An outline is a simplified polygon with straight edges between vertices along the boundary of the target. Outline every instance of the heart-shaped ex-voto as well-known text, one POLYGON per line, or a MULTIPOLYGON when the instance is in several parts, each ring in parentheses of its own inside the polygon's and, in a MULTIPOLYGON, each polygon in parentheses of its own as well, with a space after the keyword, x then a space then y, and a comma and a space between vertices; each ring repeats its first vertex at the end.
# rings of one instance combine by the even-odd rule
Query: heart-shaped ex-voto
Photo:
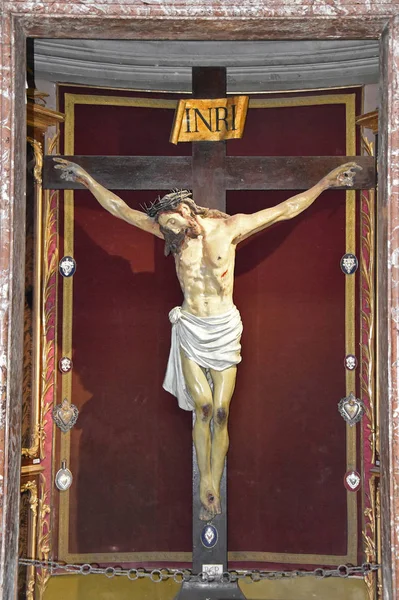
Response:
POLYGON ((353 470, 349 470, 345 475, 344 478, 344 482, 345 486, 349 491, 354 492, 358 491, 360 487, 361 483, 361 479, 360 475, 357 471, 353 470))
POLYGON ((61 431, 65 433, 69 431, 75 424, 78 418, 79 412, 76 406, 72 404, 65 398, 61 404, 55 406, 53 410, 52 415, 54 421, 61 431))
POLYGON ((341 399, 338 405, 338 409, 341 415, 348 424, 352 426, 361 420, 365 411, 365 407, 363 402, 355 397, 355 396, 352 392, 346 397, 341 399))

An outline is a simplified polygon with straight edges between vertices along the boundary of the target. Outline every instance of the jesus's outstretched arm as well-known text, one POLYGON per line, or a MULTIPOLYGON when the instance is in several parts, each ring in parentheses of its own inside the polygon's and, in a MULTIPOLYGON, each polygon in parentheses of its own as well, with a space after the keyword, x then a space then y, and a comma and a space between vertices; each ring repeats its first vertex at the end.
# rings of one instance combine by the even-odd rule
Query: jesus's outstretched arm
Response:
POLYGON ((362 169, 354 162, 349 162, 338 167, 332 171, 310 189, 295 196, 273 207, 251 214, 238 214, 233 216, 228 220, 227 224, 231 230, 233 242, 237 244, 253 234, 266 228, 277 222, 294 218, 310 206, 322 192, 330 188, 346 186, 352 186, 356 170, 362 169))
POLYGON ((151 218, 144 212, 136 210, 131 208, 118 196, 104 187, 95 180, 80 166, 70 161, 55 157, 54 161, 58 163, 54 168, 62 170, 61 177, 67 180, 79 182, 89 189, 101 205, 109 212, 113 215, 135 226, 161 238, 164 237, 157 222, 151 218))

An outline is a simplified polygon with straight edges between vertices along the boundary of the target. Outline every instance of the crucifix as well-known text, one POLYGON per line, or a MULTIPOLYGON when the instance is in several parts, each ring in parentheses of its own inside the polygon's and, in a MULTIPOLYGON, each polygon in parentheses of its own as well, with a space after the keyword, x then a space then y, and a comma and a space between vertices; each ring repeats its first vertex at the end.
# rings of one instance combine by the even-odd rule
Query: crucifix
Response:
MULTIPOLYGON (((178 364, 188 392, 188 406, 196 415, 194 426, 193 476, 193 571, 205 571, 205 565, 220 572, 227 571, 226 465, 228 408, 234 387, 236 365, 240 359, 241 323, 238 312, 232 305, 232 296, 235 247, 241 240, 275 222, 294 217, 305 209, 328 187, 364 189, 374 186, 374 160, 368 157, 314 157, 289 159, 285 157, 226 157, 226 141, 210 142, 193 142, 192 157, 60 157, 59 170, 55 171, 52 157, 46 157, 44 175, 45 187, 56 189, 76 189, 82 184, 89 188, 102 205, 114 215, 165 239, 166 249, 174 254, 177 272, 185 298, 184 305, 171 311, 170 319, 178 339, 173 356, 168 365, 169 383, 167 389, 172 392, 174 375, 169 372, 178 364), (255 214, 230 217, 225 214, 226 189, 297 189, 309 190, 277 206, 255 214), (183 345, 182 338, 190 330, 193 336, 210 320, 219 319, 221 329, 226 330, 226 314, 228 318, 231 352, 222 369, 195 360, 197 347, 183 345), (147 215, 123 206, 123 202, 106 190, 113 189, 161 189, 178 187, 191 189, 195 206, 186 191, 173 192, 147 209, 147 215), (353 179, 357 165, 361 168, 356 174, 356 186, 353 179), (186 321, 184 333, 178 331, 186 321)), ((226 68, 193 68, 193 96, 197 98, 222 98, 226 96, 226 68)), ((207 598, 243 598, 236 584, 213 581, 205 583, 184 583, 179 598, 203 598, 205 585, 207 598)), ((220 353, 215 361, 221 362, 220 353)))

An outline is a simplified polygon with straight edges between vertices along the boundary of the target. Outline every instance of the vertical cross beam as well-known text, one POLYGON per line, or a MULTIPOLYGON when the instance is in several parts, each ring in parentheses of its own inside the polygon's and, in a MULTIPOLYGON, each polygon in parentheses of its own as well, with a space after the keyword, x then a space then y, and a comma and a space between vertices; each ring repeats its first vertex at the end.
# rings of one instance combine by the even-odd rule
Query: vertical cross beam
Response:
MULTIPOLYGON (((224 171, 226 151, 226 142, 193 142, 192 149, 193 198, 198 205, 215 208, 226 211, 226 195, 224 177, 224 171)), ((210 549, 205 548, 201 541, 201 533, 206 523, 198 519, 201 506, 199 495, 199 474, 195 451, 193 446, 193 570, 198 573, 202 571, 203 564, 214 564, 223 565, 223 571, 227 571, 227 538, 226 465, 225 466, 221 483, 221 494, 222 514, 215 517, 212 521, 218 532, 218 541, 215 547, 210 549)), ((220 98, 226 96, 226 68, 202 67, 193 67, 192 72, 192 89, 194 98, 220 98)))
MULTIPOLYGON (((196 203, 201 206, 215 208, 224 212, 226 208, 225 169, 226 141, 214 142, 192 142, 192 166, 193 198, 196 203)), ((226 94, 226 67, 192 67, 192 94, 194 98, 224 98, 226 94)))
MULTIPOLYGON (((226 142, 195 142, 192 146, 192 166, 193 198, 198 205, 215 208, 225 212, 226 208, 225 168, 226 148, 226 142)), ((223 572, 227 570, 227 491, 226 480, 227 462, 225 461, 224 469, 220 487, 222 514, 215 517, 212 521, 212 525, 217 529, 218 540, 215 546, 207 549, 201 542, 201 534, 208 523, 198 519, 201 506, 199 491, 199 472, 194 445, 193 447, 193 570, 195 574, 203 571, 203 565, 222 565, 223 572)), ((184 582, 176 600, 245 600, 244 596, 236 583, 224 583, 219 580, 206 583, 194 582, 184 582)), ((226 96, 226 68, 202 67, 193 67, 192 72, 192 89, 194 98, 220 98, 226 96)))

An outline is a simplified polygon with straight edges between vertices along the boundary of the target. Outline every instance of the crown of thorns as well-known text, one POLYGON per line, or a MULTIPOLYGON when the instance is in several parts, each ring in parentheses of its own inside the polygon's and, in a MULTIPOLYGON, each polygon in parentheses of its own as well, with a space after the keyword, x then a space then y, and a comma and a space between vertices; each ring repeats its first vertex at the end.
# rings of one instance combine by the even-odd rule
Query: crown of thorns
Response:
POLYGON ((146 204, 142 205, 143 209, 149 217, 154 218, 161 212, 172 210, 176 209, 180 203, 187 199, 191 199, 192 193, 188 190, 181 190, 175 189, 170 193, 162 197, 162 198, 158 196, 158 198, 148 206, 146 204))

